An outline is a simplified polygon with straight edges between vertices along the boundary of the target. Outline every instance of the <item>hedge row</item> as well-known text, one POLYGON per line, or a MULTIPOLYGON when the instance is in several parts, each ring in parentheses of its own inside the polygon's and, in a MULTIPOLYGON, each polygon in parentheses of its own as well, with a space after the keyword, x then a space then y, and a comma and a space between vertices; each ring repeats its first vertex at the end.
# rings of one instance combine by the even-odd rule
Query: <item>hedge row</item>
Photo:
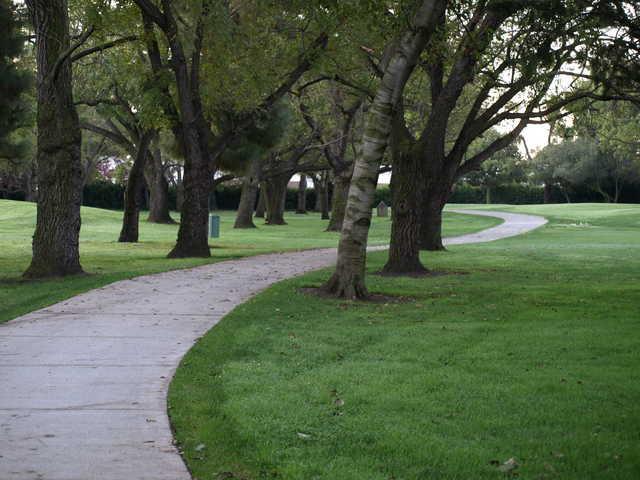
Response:
MULTIPOLYGON (((96 182, 86 186, 84 190, 83 205, 106 209, 119 210, 123 209, 124 188, 120 185, 113 184, 109 182, 96 182)), ((515 184, 500 186, 491 191, 491 203, 520 204, 542 204, 544 200, 543 187, 515 184)), ((222 185, 215 191, 215 202, 212 197, 211 205, 213 209, 228 210, 234 210, 238 208, 241 192, 241 187, 237 185, 222 185)), ((451 203, 486 203, 486 192, 481 188, 462 184, 457 186, 450 200, 451 203)), ((603 198, 598 194, 588 189, 574 189, 570 194, 571 202, 601 202, 603 198)), ((624 186, 620 201, 624 203, 640 203, 640 186, 636 185, 624 186)), ((381 200, 391 206, 391 193, 388 186, 383 186, 376 191, 375 202, 376 206, 381 200)), ((297 192, 290 189, 287 193, 286 210, 295 210, 297 203, 297 192)), ((551 194, 552 203, 565 203, 565 197, 559 189, 553 188, 551 194)), ((307 192, 307 205, 310 210, 314 207, 316 195, 314 190, 310 189, 307 192)), ((174 188, 169 191, 169 197, 171 209, 176 210, 176 192, 174 188)))

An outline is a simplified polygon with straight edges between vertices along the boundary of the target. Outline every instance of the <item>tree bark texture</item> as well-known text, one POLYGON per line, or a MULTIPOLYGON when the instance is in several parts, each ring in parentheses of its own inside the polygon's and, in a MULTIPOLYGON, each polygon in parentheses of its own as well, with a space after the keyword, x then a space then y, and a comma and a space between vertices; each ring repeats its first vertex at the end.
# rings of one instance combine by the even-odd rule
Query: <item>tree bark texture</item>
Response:
POLYGON ((234 225, 234 228, 239 229, 256 228, 253 219, 253 214, 258 193, 260 169, 260 160, 256 157, 251 162, 248 169, 247 174, 244 179, 239 206, 234 225))
POLYGON ((299 174, 299 182, 297 194, 297 203, 296 214, 307 214, 307 209, 306 205, 307 201, 307 178, 305 174, 299 174))
POLYGON ((139 236, 139 214, 144 198, 144 175, 145 163, 150 155, 149 148, 151 140, 155 132, 147 131, 141 136, 136 155, 133 165, 129 173, 125 194, 123 221, 122 227, 118 241, 122 243, 134 243, 138 242, 139 236))
POLYGON ((152 145, 150 151, 150 155, 147 159, 147 170, 149 173, 147 184, 150 192, 148 222, 162 224, 173 224, 176 222, 170 217, 169 196, 169 185, 164 172, 164 166, 162 162, 162 155, 160 149, 157 145, 152 145))
POLYGON ((414 147, 410 138, 405 138, 399 128, 395 128, 392 136, 393 158, 393 170, 391 183, 392 197, 392 206, 391 213, 392 227, 388 261, 383 269, 384 273, 396 275, 420 274, 428 271, 422 264, 419 257, 419 246, 421 199, 419 194, 421 185, 421 157, 414 147))
POLYGON ((365 283, 366 248, 371 221, 373 201, 378 178, 378 171, 387 147, 392 127, 394 112, 401 98, 406 84, 413 72, 419 57, 426 46, 445 7, 446 2, 442 1, 424 0, 419 7, 407 31, 403 34, 386 67, 379 87, 367 115, 361 150, 355 162, 338 252, 338 259, 335 272, 324 287, 327 292, 338 297, 350 299, 366 298, 368 294, 365 283))
POLYGON ((70 42, 67 0, 26 0, 36 36, 37 66, 37 168, 38 196, 36 229, 33 238, 33 254, 31 263, 24 275, 27 279, 69 275, 82 273, 79 256, 80 210, 82 194, 83 170, 81 160, 81 132, 72 94, 72 68, 69 56, 70 42))
POLYGON ((266 202, 266 182, 261 182, 258 195, 258 202, 256 206, 255 215, 256 218, 265 218, 266 202))
POLYGON ((284 218, 285 203, 286 201, 287 186, 290 178, 289 174, 273 176, 265 182, 265 188, 266 224, 271 225, 286 225, 284 218))
POLYGON ((319 177, 315 185, 317 201, 318 210, 321 214, 321 219, 326 220, 330 219, 329 210, 329 203, 328 180, 328 172, 323 172, 319 177))
POLYGON ((440 251, 445 250, 442 239, 442 230, 443 210, 449 198, 453 182, 453 180, 448 179, 446 175, 442 174, 437 177, 439 181, 435 182, 431 182, 429 188, 422 191, 421 202, 420 235, 420 239, 419 243, 422 250, 435 251, 440 251))
POLYGON ((344 170, 335 174, 334 179, 334 186, 332 198, 332 205, 330 221, 326 231, 334 231, 339 232, 342 230, 348 198, 350 185, 353 172, 353 164, 345 170, 344 170))

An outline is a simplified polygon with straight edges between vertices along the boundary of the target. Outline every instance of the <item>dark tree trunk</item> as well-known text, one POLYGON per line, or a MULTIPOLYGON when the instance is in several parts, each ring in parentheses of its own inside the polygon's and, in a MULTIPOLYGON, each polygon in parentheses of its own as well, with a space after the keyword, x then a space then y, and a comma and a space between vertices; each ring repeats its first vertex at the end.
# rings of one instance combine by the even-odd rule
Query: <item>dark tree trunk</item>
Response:
POLYGON ((332 208, 330 222, 326 230, 327 231, 341 231, 343 225, 348 198, 350 184, 353 171, 353 164, 351 167, 345 171, 335 175, 334 182, 334 186, 332 200, 332 208))
POLYGON ((305 174, 300 174, 299 184, 298 188, 297 197, 297 205, 296 214, 307 214, 307 209, 306 205, 307 197, 306 192, 307 194, 307 178, 305 174))
POLYGON ((442 213, 450 192, 450 184, 445 178, 441 177, 440 183, 436 186, 425 190, 422 197, 422 211, 420 221, 420 246, 421 250, 438 251, 445 250, 442 240, 442 213))
POLYGON ((552 188, 550 184, 546 182, 544 183, 543 192, 543 200, 544 204, 549 204, 551 203, 552 195, 552 188))
POLYGON ((258 201, 255 212, 255 218, 265 218, 266 202, 266 183, 263 181, 260 185, 258 201))
POLYGON ((287 225, 284 219, 284 215, 287 187, 290 177, 287 173, 287 175, 280 175, 272 177, 265 183, 266 203, 266 224, 271 225, 287 225))
POLYGON ((176 207, 178 211, 182 211, 183 206, 184 202, 184 185, 183 183, 180 179, 177 183, 176 188, 176 207))
POLYGON ((62 58, 70 46, 67 0, 26 0, 36 34, 38 79, 37 98, 38 109, 37 116, 37 168, 38 190, 37 221, 33 241, 33 255, 31 263, 24 275, 28 278, 38 278, 82 273, 79 256, 80 210, 82 194, 83 170, 81 160, 81 132, 72 94, 72 70, 69 58, 62 58))
POLYGON ((323 190, 322 179, 321 177, 317 177, 313 176, 312 178, 314 186, 315 197, 315 201, 313 209, 314 212, 321 212, 322 208, 322 196, 321 191, 323 190))
POLYGON ((485 203, 488 205, 492 203, 492 191, 490 186, 486 186, 485 189, 485 203))
POLYGON ((260 163, 259 159, 253 159, 249 167, 247 174, 244 179, 243 184, 239 207, 236 217, 234 228, 238 229, 257 228, 253 222, 253 214, 259 186, 260 163))
POLYGON ((36 176, 35 168, 35 164, 33 164, 29 170, 25 175, 25 201, 32 202, 37 202, 36 176))
POLYGON ((394 153, 391 185, 392 193, 392 227, 388 261, 383 269, 384 273, 397 275, 404 274, 420 274, 428 271, 420 261, 419 255, 420 251, 419 247, 421 199, 419 193, 421 184, 420 171, 421 158, 408 148, 403 148, 409 144, 401 144, 394 131, 392 139, 394 153))
POLYGON ((321 176, 319 180, 316 193, 319 200, 320 205, 321 219, 326 220, 330 219, 329 210, 328 182, 328 175, 325 171, 321 176))
POLYGON ((140 139, 135 159, 129 175, 125 192, 123 223, 118 241, 122 243, 134 243, 138 242, 139 236, 139 214, 144 198, 144 174, 145 164, 149 156, 149 145, 154 132, 149 131, 144 133, 140 139))
POLYGON ((156 144, 150 149, 150 155, 147 160, 150 174, 147 183, 150 191, 149 206, 149 215, 147 221, 152 223, 167 224, 172 224, 176 222, 170 217, 169 198, 169 185, 164 172, 164 167, 162 163, 162 155, 160 150, 156 144))

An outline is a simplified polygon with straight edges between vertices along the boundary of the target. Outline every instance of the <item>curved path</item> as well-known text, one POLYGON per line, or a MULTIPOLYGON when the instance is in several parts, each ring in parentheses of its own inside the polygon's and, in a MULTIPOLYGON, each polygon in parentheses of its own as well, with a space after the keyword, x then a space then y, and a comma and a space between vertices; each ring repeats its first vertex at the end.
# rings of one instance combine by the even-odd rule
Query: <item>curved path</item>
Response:
MULTIPOLYGON (((170 380, 179 361, 196 340, 236 306, 275 282, 333 264, 335 260, 335 248, 259 256, 213 264, 189 270, 175 271, 118 282, 24 316, 0 326, 0 480, 190 480, 189 475, 174 445, 166 410, 166 396, 170 380)), ((502 217, 506 223, 483 232, 449 239, 448 244, 496 240, 534 229, 547 222, 540 217, 492 212, 464 211, 474 214, 502 217)))

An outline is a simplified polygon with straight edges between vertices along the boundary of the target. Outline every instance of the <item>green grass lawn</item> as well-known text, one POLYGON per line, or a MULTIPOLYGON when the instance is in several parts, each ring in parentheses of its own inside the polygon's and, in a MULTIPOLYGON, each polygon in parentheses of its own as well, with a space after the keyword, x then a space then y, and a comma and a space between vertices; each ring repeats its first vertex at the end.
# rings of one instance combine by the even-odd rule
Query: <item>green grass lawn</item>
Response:
MULTIPOLYGON (((165 259, 174 244, 178 226, 155 225, 141 222, 140 244, 121 244, 116 242, 121 227, 122 213, 91 208, 82 209, 81 262, 88 275, 69 278, 26 282, 19 279, 31 259, 31 239, 35 225, 35 205, 30 203, 0 200, 0 323, 20 315, 65 299, 76 294, 119 280, 146 274, 196 266, 237 257, 277 251, 333 246, 337 245, 338 233, 323 232, 327 225, 316 214, 287 216, 288 226, 265 226, 252 230, 236 230, 232 229, 234 212, 221 212, 221 238, 213 241, 212 259, 165 259)), ((446 235, 457 235, 490 227, 499 222, 494 219, 451 214, 446 217, 445 230, 446 235)), ((373 244, 384 244, 389 241, 390 219, 374 219, 371 237, 373 244)))
MULTIPOLYGON (((640 205, 556 205, 490 208, 546 215, 551 224, 524 236, 486 244, 451 247, 449 252, 424 254, 423 261, 433 269, 466 274, 414 279, 369 276, 372 292, 413 297, 407 303, 367 304, 328 300, 301 293, 299 288, 320 285, 330 274, 328 270, 280 283, 235 310, 201 340, 185 358, 170 388, 170 411, 177 438, 195 479, 330 479, 334 480, 497 479, 513 476, 524 479, 640 479, 640 205), (512 457, 520 466, 506 474, 499 467, 512 457)), ((370 255, 369 272, 379 271, 385 260, 385 252, 370 255)))

